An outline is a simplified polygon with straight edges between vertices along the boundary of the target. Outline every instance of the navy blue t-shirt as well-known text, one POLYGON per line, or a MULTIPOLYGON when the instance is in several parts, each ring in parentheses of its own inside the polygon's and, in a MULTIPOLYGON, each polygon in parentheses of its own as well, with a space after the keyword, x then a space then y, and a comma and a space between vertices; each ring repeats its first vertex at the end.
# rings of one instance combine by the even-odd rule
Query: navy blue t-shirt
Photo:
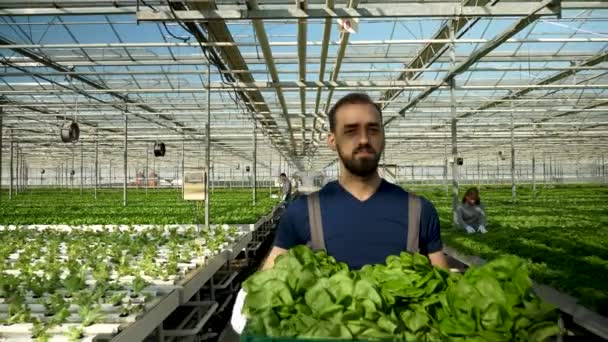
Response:
MULTIPOLYGON (((346 263, 354 270, 368 264, 384 263, 387 256, 397 255, 406 250, 408 223, 408 196, 406 191, 398 186, 383 180, 376 192, 367 201, 360 201, 347 191, 336 181, 329 183, 320 190, 319 195, 325 242, 327 252, 338 260, 346 263)), ((309 243, 310 231, 307 200, 306 196, 302 196, 290 204, 280 221, 274 245, 281 248, 289 249, 297 245, 309 243)), ((436 210, 431 202, 422 198, 419 241, 420 253, 428 254, 441 250, 440 225, 436 210)))

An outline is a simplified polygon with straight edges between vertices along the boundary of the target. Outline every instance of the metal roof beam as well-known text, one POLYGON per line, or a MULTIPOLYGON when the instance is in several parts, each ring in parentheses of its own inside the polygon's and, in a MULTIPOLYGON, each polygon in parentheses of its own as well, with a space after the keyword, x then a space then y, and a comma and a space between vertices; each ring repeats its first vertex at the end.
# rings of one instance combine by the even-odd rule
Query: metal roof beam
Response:
MULTIPOLYGON (((400 7, 412 6, 412 13, 418 12, 418 16, 429 16, 431 12, 436 12, 434 16, 458 17, 467 16, 506 16, 510 10, 514 16, 521 12, 516 7, 517 3, 510 4, 505 3, 503 8, 489 11, 483 6, 471 6, 467 8, 454 3, 445 1, 445 2, 421 4, 412 2, 405 2, 401 4, 393 2, 366 4, 366 10, 351 12, 341 8, 339 12, 321 7, 310 13, 323 17, 347 16, 382 17, 388 17, 395 16, 386 11, 396 5, 400 7)), ((117 5, 115 1, 106 5, 95 1, 93 6, 89 3, 82 1, 78 2, 57 0, 43 2, 16 0, 3 0, 4 8, 0 9, 0 16, 51 16, 116 15, 139 14, 135 5, 117 5)), ((251 13, 260 16, 266 15, 231 6, 221 6, 219 10, 203 10, 207 16, 225 20, 232 16, 240 16, 251 17, 251 13), (225 18, 217 18, 223 11, 225 18)), ((565 10, 581 10, 608 9, 607 1, 580 1, 562 0, 561 7, 565 10)), ((262 10, 271 10, 272 15, 291 18, 295 16, 310 16, 310 14, 273 8, 265 5, 262 10)), ((163 15, 169 19, 174 19, 168 15, 169 7, 154 4, 155 8, 163 15)), ((140 8, 139 13, 150 15, 145 8, 140 8)), ((400 15, 407 17, 412 16, 401 10, 400 15)), ((196 16, 195 12, 188 15, 196 16)))
MULTIPOLYGON (((553 4, 555 0, 544 0, 537 6, 536 10, 533 11, 527 16, 518 20, 506 30, 501 33, 489 42, 485 44, 480 48, 476 50, 465 60, 453 68, 447 75, 442 78, 442 83, 449 82, 457 75, 466 71, 470 66, 474 64, 504 42, 525 28, 539 18, 536 14, 537 11, 545 7, 553 4)), ((427 89, 418 95, 399 111, 403 117, 407 111, 435 91, 439 87, 433 86, 427 89)))
MULTIPOLYGON (((261 20, 255 19, 252 23, 256 33, 266 64, 268 71, 273 82, 280 82, 278 73, 274 61, 266 32, 264 28, 264 24, 261 20)), ((288 134, 290 143, 291 153, 295 160, 297 153, 293 132, 291 129, 291 122, 288 116, 289 114, 281 88, 276 88, 276 94, 282 109, 282 114, 287 124, 288 134)), ((257 0, 248 0, 247 3, 251 8, 255 9, 258 7, 257 0)), ((299 169, 301 169, 301 165, 296 161, 295 163, 299 169)))
MULTIPOLYGON (((497 106, 503 103, 507 100, 511 100, 525 95, 537 89, 536 86, 519 90, 500 99, 485 104, 474 111, 469 112, 458 117, 467 117, 476 113, 476 112, 486 110, 497 106)), ((559 72, 540 81, 535 84, 537 86, 548 85, 554 83, 570 76, 575 75, 579 70, 585 70, 576 68, 574 69, 570 69, 559 72)), ((592 67, 608 60, 608 52, 604 52, 604 53, 579 63, 575 66, 580 67, 592 67)))
MULTIPOLYGON (((136 14, 139 21, 205 21, 220 20, 224 21, 237 20, 262 20, 295 19, 353 18, 413 18, 436 17, 456 18, 477 17, 514 17, 527 15, 538 5, 534 0, 524 2, 499 4, 492 7, 482 5, 469 5, 450 2, 416 3, 382 3, 366 4, 358 7, 338 8, 324 6, 320 7, 311 4, 308 9, 295 7, 275 9, 261 6, 248 9, 244 8, 236 9, 219 9, 178 11, 174 12, 142 9, 136 14)), ((547 7, 537 11, 538 15, 545 16, 554 16, 559 14, 559 10, 552 7, 547 7)))

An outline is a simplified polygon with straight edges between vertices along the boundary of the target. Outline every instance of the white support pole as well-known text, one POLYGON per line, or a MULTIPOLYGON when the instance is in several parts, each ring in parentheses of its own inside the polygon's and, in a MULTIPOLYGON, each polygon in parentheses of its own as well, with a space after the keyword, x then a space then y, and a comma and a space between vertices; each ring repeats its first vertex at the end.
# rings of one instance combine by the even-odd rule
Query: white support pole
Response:
POLYGON ((272 154, 270 155, 269 168, 269 195, 271 198, 272 194, 272 182, 273 184, 272 177, 272 154))
POLYGON ((75 160, 74 151, 74 144, 72 147, 71 170, 70 171, 70 189, 72 192, 74 185, 74 177, 75 173, 74 158, 75 160))
POLYGON ((211 105, 210 103, 211 101, 211 63, 207 63, 207 111, 206 134, 206 160, 207 182, 205 189, 206 194, 205 199, 205 229, 209 229, 209 222, 210 224, 209 213, 210 200, 209 189, 209 181, 210 159, 210 146, 211 142, 210 135, 211 105))
POLYGON ((446 194, 446 198, 450 197, 449 196, 449 192, 448 173, 448 164, 447 149, 447 145, 446 143, 444 150, 444 168, 443 173, 445 189, 446 194))
POLYGON ((25 155, 22 147, 21 152, 21 192, 24 192, 25 190, 26 184, 26 175, 27 177, 26 168, 25 155))
POLYGON ((479 151, 477 154, 477 185, 479 189, 481 182, 480 170, 480 166, 479 151))
POLYGON ((94 198, 97 199, 97 191, 99 174, 98 169, 98 137, 97 132, 96 130, 95 139, 95 159, 94 178, 94 198))
POLYGON ((514 134, 514 128, 513 111, 514 103, 515 102, 511 101, 510 124, 510 134, 511 140, 510 138, 511 148, 511 183, 512 197, 512 201, 516 201, 516 193, 515 170, 515 157, 514 134))
POLYGON ((549 164, 548 173, 549 183, 550 185, 553 184, 553 165, 552 156, 549 156, 549 164))
POLYGON ((184 186, 184 178, 185 174, 184 169, 185 163, 184 158, 185 160, 184 154, 185 156, 185 136, 183 136, 182 139, 182 145, 181 158, 182 156, 181 163, 181 174, 182 188, 182 196, 183 198, 184 186))
POLYGON ((500 182, 500 164, 499 166, 500 161, 500 157, 497 153, 496 160, 496 172, 495 179, 497 184, 501 183, 500 182))
POLYGON ((532 175, 533 191, 533 195, 536 196, 536 168, 535 149, 535 145, 533 145, 532 148, 532 175))
POLYGON ((543 188, 547 187, 546 186, 547 171, 546 166, 546 157, 544 152, 543 154, 543 188))
POLYGON ((146 196, 148 195, 148 191, 149 175, 149 156, 150 152, 148 144, 146 144, 146 159, 145 170, 143 179, 145 183, 145 192, 146 196))
POLYGON ((602 156, 602 173, 603 183, 606 184, 607 182, 607 175, 605 161, 605 157, 603 153, 602 156))
POLYGON ((28 183, 28 170, 26 159, 22 148, 22 171, 23 175, 22 180, 22 185, 23 191, 25 191, 27 187, 28 183))
POLYGON ((412 163, 411 167, 411 171, 412 183, 413 184, 415 180, 415 175, 414 166, 412 163))
POLYGON ((9 175, 9 179, 10 177, 9 184, 9 200, 12 200, 13 195, 14 179, 14 147, 13 132, 11 128, 10 147, 10 159, 9 168, 10 166, 9 175))
POLYGON ((156 168, 156 157, 154 157, 153 160, 153 164, 154 182, 154 186, 156 189, 156 191, 158 191, 159 177, 159 173, 157 173, 156 168))
POLYGON ((112 159, 110 159, 109 164, 109 188, 111 188, 113 180, 112 169, 112 159))
POLYGON ((255 122, 254 121, 253 134, 253 167, 252 171, 253 173, 252 182, 252 186, 253 206, 257 205, 256 204, 257 194, 257 126, 255 122))
POLYGON ((17 149, 17 194, 18 194, 22 192, 23 175, 23 159, 22 161, 23 155, 22 149, 18 144, 17 149))
POLYGON ((127 166, 128 150, 128 119, 127 110, 125 107, 124 118, 124 138, 123 161, 123 177, 124 175, 123 184, 123 206, 127 207, 127 184, 128 170, 127 166))
MULTIPOLYGON (((455 78, 451 78, 449 83, 450 87, 451 113, 451 127, 452 159, 452 209, 453 225, 456 226, 458 221, 457 218, 457 212, 459 192, 459 187, 458 180, 459 178, 457 160, 458 155, 457 136, 457 113, 455 93, 455 78)), ((448 21, 450 39, 453 41, 450 44, 449 54, 451 67, 454 68, 456 64, 455 46, 453 42, 455 38, 454 29, 454 21, 448 21)))
POLYGON ((84 179, 84 175, 83 170, 84 172, 84 167, 83 162, 84 164, 83 158, 84 160, 83 153, 83 144, 81 140, 80 145, 80 169, 80 196, 84 195, 83 194, 84 179))
POLYGON ((2 199, 2 176, 3 176, 2 172, 2 168, 3 154, 2 155, 3 149, 3 108, 4 107, 0 106, 0 202, 2 199))
POLYGON ((15 194, 19 194, 20 190, 20 151, 18 143, 16 149, 15 175, 15 194))

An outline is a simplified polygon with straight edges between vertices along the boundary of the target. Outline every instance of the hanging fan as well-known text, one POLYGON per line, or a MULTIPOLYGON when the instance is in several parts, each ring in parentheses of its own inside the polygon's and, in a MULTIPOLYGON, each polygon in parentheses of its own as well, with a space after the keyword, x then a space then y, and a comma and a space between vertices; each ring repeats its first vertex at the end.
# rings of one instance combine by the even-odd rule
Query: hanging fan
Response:
POLYGON ((75 122, 64 122, 61 128, 61 140, 66 143, 78 141, 80 132, 78 124, 75 122))
MULTIPOLYGON (((75 142, 79 140, 80 130, 78 124, 77 125, 76 120, 78 109, 78 97, 76 97, 75 112, 73 116, 71 121, 66 120, 68 119, 64 115, 64 121, 62 124, 60 131, 61 140, 65 143, 75 142)), ((71 77, 68 77, 68 80, 72 86, 71 81, 71 77)))
POLYGON ((165 155, 166 151, 165 144, 162 142, 156 142, 154 145, 154 156, 157 157, 161 157, 165 155))

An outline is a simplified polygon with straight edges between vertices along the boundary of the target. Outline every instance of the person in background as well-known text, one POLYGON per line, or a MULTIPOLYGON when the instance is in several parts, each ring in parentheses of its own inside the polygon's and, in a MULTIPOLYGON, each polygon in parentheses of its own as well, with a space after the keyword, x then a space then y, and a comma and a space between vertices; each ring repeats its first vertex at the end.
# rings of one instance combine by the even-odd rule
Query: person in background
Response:
POLYGON ((457 210, 458 224, 470 234, 475 233, 476 230, 482 233, 487 233, 486 227, 487 223, 486 218, 485 209, 483 205, 480 201, 479 190, 474 187, 468 189, 463 196, 462 203, 457 210))
POLYGON ((288 178, 285 173, 281 173, 280 176, 280 180, 282 184, 282 202, 286 203, 289 201, 291 194, 292 188, 290 180, 288 178))

